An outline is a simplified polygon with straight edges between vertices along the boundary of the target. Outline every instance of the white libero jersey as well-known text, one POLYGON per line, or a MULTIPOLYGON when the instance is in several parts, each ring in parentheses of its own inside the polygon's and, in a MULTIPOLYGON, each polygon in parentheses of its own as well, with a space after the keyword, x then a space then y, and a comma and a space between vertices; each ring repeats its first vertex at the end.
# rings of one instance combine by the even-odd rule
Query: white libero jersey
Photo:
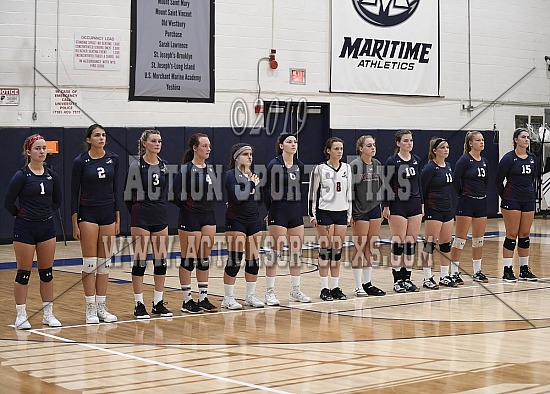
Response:
POLYGON ((317 209, 329 211, 347 211, 348 223, 351 219, 352 209, 352 173, 349 164, 341 162, 338 169, 333 168, 325 162, 316 166, 312 173, 310 178, 309 195, 308 201, 309 205, 309 215, 312 219, 316 219, 316 213, 317 209))

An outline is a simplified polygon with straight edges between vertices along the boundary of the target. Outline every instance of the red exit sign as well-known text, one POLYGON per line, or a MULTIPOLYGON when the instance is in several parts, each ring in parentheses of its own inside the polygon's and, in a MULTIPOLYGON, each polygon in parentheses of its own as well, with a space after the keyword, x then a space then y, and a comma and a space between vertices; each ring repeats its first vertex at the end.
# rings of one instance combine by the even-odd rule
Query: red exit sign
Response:
POLYGON ((306 70, 304 69, 290 69, 290 83, 293 84, 306 84, 306 70))

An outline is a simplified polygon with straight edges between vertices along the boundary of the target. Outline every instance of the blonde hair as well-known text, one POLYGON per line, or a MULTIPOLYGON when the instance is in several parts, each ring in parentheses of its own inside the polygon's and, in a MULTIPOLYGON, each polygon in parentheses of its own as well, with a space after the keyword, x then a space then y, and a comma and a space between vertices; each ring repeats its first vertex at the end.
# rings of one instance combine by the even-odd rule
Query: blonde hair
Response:
POLYGON ((370 135, 364 135, 360 137, 359 138, 356 143, 356 151, 357 155, 360 155, 361 153, 360 149, 363 145, 365 140, 369 138, 371 138, 374 140, 376 139, 370 135))
POLYGON ((148 139, 150 135, 159 135, 160 137, 160 131, 151 129, 148 129, 143 131, 138 141, 138 157, 140 161, 142 157, 145 153, 145 149, 144 144, 148 139))
POLYGON ((470 142, 473 140, 474 136, 479 135, 477 134, 481 135, 483 134, 479 131, 468 131, 466 134, 465 138, 464 147, 464 152, 465 154, 470 152, 471 150, 470 142))
POLYGON ((443 138, 439 137, 432 137, 431 141, 430 139, 430 144, 428 156, 428 160, 431 161, 435 159, 436 157, 436 153, 435 155, 434 150, 438 148, 442 143, 447 142, 447 140, 443 138))

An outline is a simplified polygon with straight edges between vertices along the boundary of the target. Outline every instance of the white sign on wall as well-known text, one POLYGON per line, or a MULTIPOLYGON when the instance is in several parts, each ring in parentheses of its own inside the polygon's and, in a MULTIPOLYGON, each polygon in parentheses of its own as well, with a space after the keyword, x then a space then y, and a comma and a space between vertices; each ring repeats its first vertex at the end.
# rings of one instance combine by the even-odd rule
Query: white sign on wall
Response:
POLYGON ((332 11, 331 92, 341 92, 435 96, 439 95, 439 0, 332 0, 332 11))
POLYGON ((19 105, 20 93, 19 88, 0 88, 0 105, 12 105, 16 106, 19 105))
POLYGON ((77 106, 81 107, 81 96, 79 91, 75 89, 62 89, 58 90, 53 90, 51 98, 51 115, 81 115, 81 111, 77 106))
POLYGON ((99 34, 87 34, 75 33, 74 44, 74 69, 99 70, 118 70, 121 68, 120 55, 120 38, 114 36, 99 34))

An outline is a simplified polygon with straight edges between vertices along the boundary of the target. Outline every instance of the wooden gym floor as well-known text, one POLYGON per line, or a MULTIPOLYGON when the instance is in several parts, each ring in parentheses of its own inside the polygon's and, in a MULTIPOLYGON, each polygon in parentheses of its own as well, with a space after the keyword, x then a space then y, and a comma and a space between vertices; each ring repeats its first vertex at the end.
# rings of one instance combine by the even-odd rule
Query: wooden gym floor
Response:
MULTIPOLYGON (((500 257, 504 229, 501 219, 490 219, 484 249, 483 271, 491 278, 487 285, 475 284, 467 274, 472 274, 469 241, 464 251, 461 263, 465 285, 455 289, 425 290, 412 294, 396 294, 391 291, 392 277, 387 263, 389 245, 380 246, 381 262, 373 271, 373 282, 389 293, 383 297, 354 298, 353 279, 350 267, 341 269, 340 285, 349 298, 345 301, 324 302, 318 299, 320 289, 316 261, 310 257, 303 268, 302 290, 313 298, 312 304, 288 303, 290 280, 286 267, 279 269, 276 288, 282 306, 186 316, 179 311, 182 299, 177 273, 179 243, 174 239, 164 298, 175 315, 171 318, 154 318, 149 321, 134 321, 129 254, 112 270, 107 305, 120 321, 111 324, 85 325, 85 308, 80 276, 79 243, 57 244, 55 272, 55 314, 65 326, 55 329, 42 327, 37 271, 32 273, 27 308, 33 329, 26 331, 14 330, 15 310, 13 296, 15 269, 12 245, 0 245, 0 298, 4 307, 0 335, 0 370, 2 377, 2 392, 46 393, 84 392, 89 393, 206 392, 353 393, 412 391, 446 393, 550 393, 550 353, 546 347, 550 333, 550 267, 547 263, 550 252, 550 222, 536 218, 531 237, 531 269, 539 278, 538 283, 503 283, 500 257)), ((209 293, 209 299, 219 306, 223 293, 222 281, 224 257, 213 257, 209 293)), ((153 288, 150 262, 146 274, 145 304, 150 311, 153 288)), ((244 294, 244 279, 241 271, 235 289, 236 297, 242 301, 244 294)), ((263 298, 265 283, 262 267, 256 293, 263 298)), ((413 274, 413 281, 421 287, 423 274, 419 264, 413 274)), ((387 239, 390 229, 383 225, 381 237, 387 239)), ((308 240, 315 242, 314 232, 307 229, 308 240)), ((519 274, 516 256, 513 269, 519 274)), ((197 284, 193 278, 194 298, 197 284)))

